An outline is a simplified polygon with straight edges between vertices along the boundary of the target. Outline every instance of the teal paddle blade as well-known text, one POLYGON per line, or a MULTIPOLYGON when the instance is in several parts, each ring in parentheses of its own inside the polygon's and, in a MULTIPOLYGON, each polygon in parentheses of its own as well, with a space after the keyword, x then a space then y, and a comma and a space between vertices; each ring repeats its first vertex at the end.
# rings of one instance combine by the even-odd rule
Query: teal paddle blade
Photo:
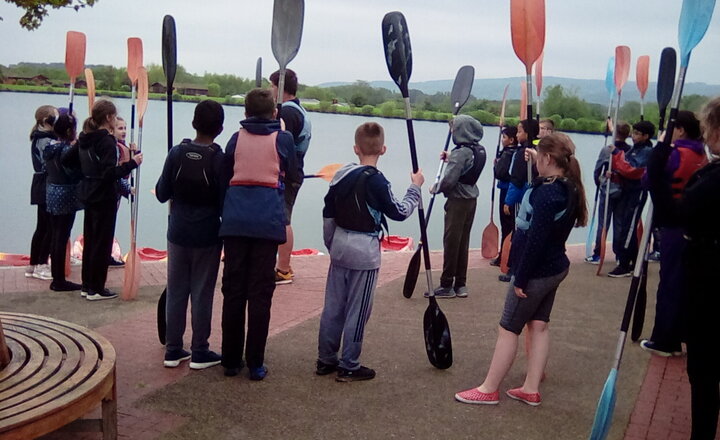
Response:
POLYGON ((615 385, 616 385, 618 372, 617 368, 613 368, 610 372, 606 381, 601 395, 599 400, 590 436, 590 440, 605 440, 611 427, 616 399, 615 385))
POLYGON ((608 63, 606 76, 605 81, 606 90, 608 91, 610 98, 614 97, 617 94, 615 88, 614 80, 615 58, 614 56, 611 56, 608 63))
POLYGON ((681 62, 681 67, 687 67, 691 52, 704 36, 711 20, 716 0, 684 0, 683 3, 679 23, 678 34, 681 62))

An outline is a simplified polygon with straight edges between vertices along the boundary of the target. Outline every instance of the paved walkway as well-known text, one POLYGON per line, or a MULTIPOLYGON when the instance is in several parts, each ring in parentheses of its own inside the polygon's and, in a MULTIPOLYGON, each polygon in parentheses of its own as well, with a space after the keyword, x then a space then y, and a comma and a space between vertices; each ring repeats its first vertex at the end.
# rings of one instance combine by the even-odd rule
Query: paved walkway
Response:
MULTIPOLYGON (((98 315, 82 317, 80 323, 94 328, 109 339, 117 349, 118 358, 119 431, 121 438, 142 440, 157 438, 183 424, 184 417, 163 411, 155 411, 136 405, 138 401, 159 389, 177 382, 185 376, 195 374, 186 368, 168 369, 159 367, 158 360, 162 358, 163 348, 159 343, 147 343, 157 340, 154 303, 158 292, 165 282, 165 263, 143 263, 141 284, 143 288, 135 306, 124 307, 122 319, 102 321, 106 315, 127 304, 116 301, 97 302, 98 315)), ((690 397, 684 357, 666 359, 648 355, 648 367, 628 425, 624 432, 624 438, 629 440, 648 439, 687 439, 690 431, 690 397)), ((328 263, 327 256, 297 257, 292 262, 296 273, 303 274, 291 285, 278 287, 274 296, 270 338, 319 315, 322 306, 324 286, 328 263)), ((24 277, 23 268, 0 268, 0 309, 5 295, 10 293, 46 291, 48 283, 24 277)), ((385 254, 378 285, 382 286, 405 275, 409 253, 385 254)), ((214 319, 211 347, 220 351, 220 319, 214 319)), ((111 288, 122 284, 123 270, 110 270, 108 284, 111 288)), ((45 439, 97 438, 97 435, 86 435, 55 433, 45 439)), ((477 251, 473 251, 471 261, 478 262, 481 270, 496 270, 488 267, 477 251)), ((570 251, 572 261, 581 262, 581 250, 578 246, 570 251)), ((218 289, 215 304, 215 316, 220 317, 221 296, 218 289)), ((76 270, 71 279, 77 281, 80 271, 76 270)), ((50 300, 47 306, 49 315, 53 306, 50 300)), ((441 255, 436 253, 435 261, 441 261, 441 255)), ((33 304, 33 311, 44 305, 33 304)), ((605 372, 605 364, 597 366, 605 372)), ((627 282, 619 290, 627 289, 627 282)))

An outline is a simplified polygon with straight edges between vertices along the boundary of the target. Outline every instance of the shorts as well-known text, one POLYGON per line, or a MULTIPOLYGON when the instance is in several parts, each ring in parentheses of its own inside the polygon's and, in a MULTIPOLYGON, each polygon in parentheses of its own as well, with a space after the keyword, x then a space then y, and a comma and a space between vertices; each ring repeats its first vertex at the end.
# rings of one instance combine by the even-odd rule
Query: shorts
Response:
POLYGON ((522 331, 523 327, 529 322, 534 320, 548 322, 553 305, 557 289, 568 273, 568 268, 559 274, 543 278, 530 279, 525 290, 528 298, 521 298, 516 295, 514 289, 514 276, 510 282, 503 312, 500 322, 500 326, 506 330, 519 335, 522 331))
POLYGON ((302 185, 302 182, 298 183, 290 182, 285 185, 284 197, 285 199, 285 212, 287 221, 287 225, 291 225, 291 220, 293 209, 299 190, 302 185))

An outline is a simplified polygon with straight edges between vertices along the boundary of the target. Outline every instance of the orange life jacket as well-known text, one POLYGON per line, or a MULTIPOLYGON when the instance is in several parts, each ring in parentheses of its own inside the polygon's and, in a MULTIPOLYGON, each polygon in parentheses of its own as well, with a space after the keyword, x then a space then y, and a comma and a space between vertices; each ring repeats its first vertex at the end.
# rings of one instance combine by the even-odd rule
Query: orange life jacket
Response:
POLYGON ((708 162, 707 156, 702 153, 698 153, 689 148, 681 147, 677 147, 676 150, 680 156, 678 168, 673 172, 671 182, 671 188, 673 199, 680 199, 683 191, 689 179, 696 171, 705 166, 708 162))
POLYGON ((259 135, 253 134, 244 129, 239 129, 234 158, 233 176, 230 182, 230 186, 261 186, 275 188, 280 188, 280 161, 276 147, 277 131, 267 135, 259 135))

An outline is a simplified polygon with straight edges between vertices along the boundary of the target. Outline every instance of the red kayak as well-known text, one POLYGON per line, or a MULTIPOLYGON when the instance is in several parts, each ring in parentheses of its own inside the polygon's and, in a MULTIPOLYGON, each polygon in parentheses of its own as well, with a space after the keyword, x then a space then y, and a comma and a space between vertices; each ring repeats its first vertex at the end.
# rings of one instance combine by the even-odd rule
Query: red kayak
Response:
POLYGON ((147 247, 142 247, 137 250, 137 252, 141 261, 163 261, 167 260, 167 251, 163 250, 158 250, 153 248, 147 247))
POLYGON ((413 241, 411 237, 405 237, 393 235, 386 235, 381 241, 381 251, 413 251, 413 241))
POLYGON ((0 266, 25 266, 29 265, 30 258, 29 255, 18 254, 4 253, 0 253, 0 266))
POLYGON ((315 255, 322 255, 322 253, 318 251, 320 250, 308 248, 293 250, 290 255, 296 256, 315 255))

